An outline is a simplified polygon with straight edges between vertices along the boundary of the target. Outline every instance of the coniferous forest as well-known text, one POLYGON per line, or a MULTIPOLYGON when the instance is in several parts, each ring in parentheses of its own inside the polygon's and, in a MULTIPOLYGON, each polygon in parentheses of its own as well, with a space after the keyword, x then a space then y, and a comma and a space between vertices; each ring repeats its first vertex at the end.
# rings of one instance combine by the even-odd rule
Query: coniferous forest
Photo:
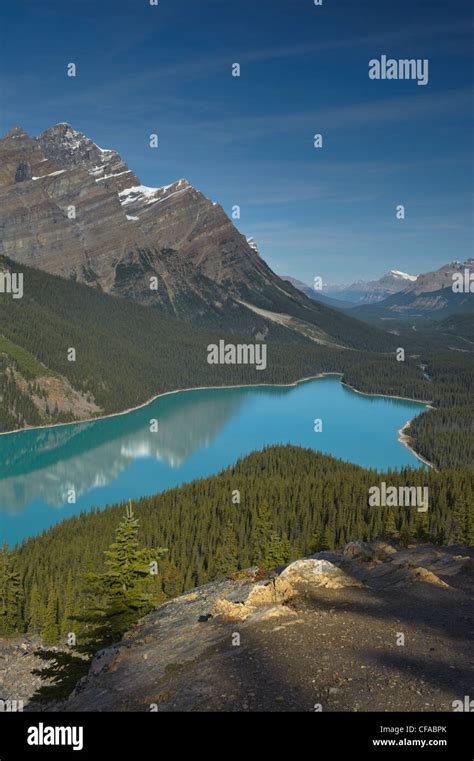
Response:
MULTIPOLYGON (((148 577, 146 590, 157 604, 198 585, 257 563, 269 567, 321 550, 342 548, 349 540, 370 540, 386 534, 395 534, 405 539, 429 540, 436 543, 472 544, 474 540, 474 475, 466 468, 445 469, 441 471, 405 468, 399 472, 378 473, 308 450, 291 446, 280 446, 253 453, 216 476, 196 481, 153 497, 142 498, 132 504, 134 514, 139 523, 138 542, 150 554, 167 550, 158 562, 156 573, 148 577), (428 486, 430 508, 425 514, 413 508, 373 507, 368 505, 368 488, 383 481, 394 486, 428 486), (232 499, 237 492, 240 503, 232 499)), ((101 511, 93 511, 71 518, 28 540, 12 550, 5 546, 1 552, 0 577, 0 599, 2 603, 2 633, 25 631, 41 634, 46 643, 58 643, 67 632, 78 630, 75 621, 88 608, 89 591, 86 574, 103 572, 104 553, 113 542, 115 533, 123 517, 125 505, 116 505, 101 511)))

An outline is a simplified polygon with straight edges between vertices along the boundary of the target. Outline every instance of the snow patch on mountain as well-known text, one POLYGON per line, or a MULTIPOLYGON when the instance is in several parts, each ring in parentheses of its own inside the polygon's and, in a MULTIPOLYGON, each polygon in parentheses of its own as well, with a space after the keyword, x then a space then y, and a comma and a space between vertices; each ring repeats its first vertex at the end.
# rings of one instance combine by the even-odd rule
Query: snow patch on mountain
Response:
POLYGON ((259 255, 260 255, 260 253, 257 242, 253 236, 248 236, 246 239, 249 246, 251 248, 259 255))
MULTIPOLYGON (((129 169, 127 169, 127 170, 116 173, 109 174, 95 179, 96 183, 104 180, 121 176, 125 174, 130 174, 133 172, 129 169)), ((101 171, 103 171, 105 167, 101 167, 101 171)), ((93 173, 92 170, 91 173, 93 173)))
POLYGON ((119 192, 120 203, 124 206, 132 205, 136 208, 150 205, 160 203, 178 194, 191 189, 191 187, 187 180, 181 179, 176 182, 160 188, 156 188, 142 185, 138 185, 127 188, 119 192))
POLYGON ((58 170, 45 175, 35 176, 34 176, 30 179, 35 180, 37 180, 42 179, 46 177, 50 177, 59 175, 63 174, 66 170, 58 170))
POLYGON ((389 274, 398 279, 402 279, 413 282, 417 280, 417 276, 416 275, 412 275, 401 271, 395 270, 390 270, 389 274))
POLYGON ((120 201, 123 206, 127 205, 136 201, 147 199, 147 202, 153 202, 155 196, 159 189, 142 185, 138 185, 125 189, 119 193, 120 201))

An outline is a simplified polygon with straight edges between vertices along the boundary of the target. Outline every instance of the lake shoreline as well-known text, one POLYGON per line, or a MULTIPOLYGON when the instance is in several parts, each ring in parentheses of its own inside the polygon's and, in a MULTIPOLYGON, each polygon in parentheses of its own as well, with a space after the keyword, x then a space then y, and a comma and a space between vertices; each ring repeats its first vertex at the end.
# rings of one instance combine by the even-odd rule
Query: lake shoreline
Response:
MULTIPOLYGON (((421 400, 390 394, 375 393, 369 392, 364 392, 359 390, 347 383, 341 381, 341 385, 345 386, 355 393, 367 396, 395 399, 417 403, 424 405, 431 409, 435 409, 432 405, 432 401, 428 400, 421 400)), ((342 376, 344 374, 336 373, 331 374, 342 376)))
POLYGON ((413 453, 416 458, 428 466, 432 469, 436 471, 437 470, 432 462, 431 462, 424 457, 415 450, 412 445, 412 440, 410 436, 407 432, 410 427, 412 421, 408 420, 402 427, 398 432, 399 436, 398 440, 408 449, 413 453))
POLYGON ((20 429, 9 431, 0 432, 0 436, 4 436, 23 433, 31 431, 50 429, 66 426, 76 425, 104 420, 129 414, 144 408, 158 399, 169 395, 193 391, 216 390, 247 388, 272 387, 277 388, 294 387, 302 383, 328 376, 338 376, 342 377, 343 373, 331 372, 326 373, 322 373, 297 380, 291 383, 283 384, 272 383, 244 384, 217 386, 192 387, 163 392, 155 395, 143 403, 133 407, 117 412, 85 419, 59 423, 55 423, 39 426, 30 426, 20 429))
MULTIPOLYGON (((98 416, 81 420, 37 426, 32 426, 11 431, 0 432, 0 437, 5 436, 74 425, 97 422, 108 419, 127 415, 149 406, 156 400, 170 395, 194 391, 251 388, 291 388, 310 381, 326 377, 337 377, 342 378, 344 373, 335 372, 325 372, 299 379, 289 383, 280 384, 274 383, 244 384, 217 386, 192 387, 163 392, 155 395, 148 400, 141 404, 118 412, 98 416)), ((379 393, 373 393, 360 391, 349 384, 341 380, 341 384, 354 393, 366 396, 394 399, 411 402, 426 406, 432 409, 431 402, 398 396, 379 393)), ((434 469, 434 465, 414 450, 410 443, 410 438, 406 432, 411 422, 409 419, 398 432, 399 436, 398 441, 408 448, 417 459, 434 469)))
MULTIPOLYGON (((410 419, 398 430, 398 441, 404 445, 417 459, 434 470, 436 469, 433 463, 428 460, 414 449, 412 445, 412 440, 410 436, 407 432, 411 424, 412 420, 410 419)), ((357 390, 349 384, 341 382, 341 383, 352 391, 359 394, 367 396, 380 396, 384 398, 389 398, 415 402, 420 401, 405 397, 370 393, 357 390)), ((421 401, 420 404, 424 404, 427 409, 434 409, 431 401, 421 401)))

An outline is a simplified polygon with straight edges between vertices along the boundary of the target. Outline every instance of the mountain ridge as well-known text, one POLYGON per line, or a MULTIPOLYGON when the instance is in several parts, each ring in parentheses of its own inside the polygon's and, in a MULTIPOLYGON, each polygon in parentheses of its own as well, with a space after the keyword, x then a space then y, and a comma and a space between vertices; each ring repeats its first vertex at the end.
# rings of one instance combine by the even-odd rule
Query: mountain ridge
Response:
POLYGON ((3 232, 0 242, 0 253, 23 264, 100 288, 110 294, 136 301, 203 326, 256 335, 262 329, 255 310, 266 310, 266 331, 272 331, 283 315, 288 329, 311 336, 313 340, 357 348, 366 342, 382 349, 387 338, 381 332, 367 337, 367 327, 310 300, 276 275, 237 229, 218 203, 213 202, 183 179, 161 188, 145 187, 115 151, 103 149, 64 122, 45 130, 37 139, 16 127, 0 140, 0 222, 3 232))

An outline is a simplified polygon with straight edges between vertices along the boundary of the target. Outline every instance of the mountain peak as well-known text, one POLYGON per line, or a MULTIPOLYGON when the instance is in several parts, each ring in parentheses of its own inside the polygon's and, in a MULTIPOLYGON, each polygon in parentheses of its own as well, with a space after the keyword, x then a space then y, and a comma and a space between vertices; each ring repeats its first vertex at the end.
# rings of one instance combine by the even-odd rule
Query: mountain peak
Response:
POLYGON ((14 126, 4 135, 4 139, 9 138, 14 138, 29 137, 29 136, 22 127, 18 126, 14 126))
POLYGON ((252 335, 281 334, 286 338, 296 331, 319 341, 353 346, 366 345, 368 330, 375 346, 386 347, 386 336, 357 322, 348 325, 346 319, 325 311, 323 305, 314 305, 279 278, 249 244, 220 205, 208 198, 183 178, 163 187, 153 187, 143 184, 115 150, 106 151, 65 121, 51 126, 36 138, 7 141, 4 153, 9 163, 0 173, 0 188, 6 200, 0 206, 0 227, 2 231, 2 253, 24 264, 101 288, 115 296, 136 300, 184 319, 198 320, 201 325, 252 335), (281 322, 281 314, 298 317, 294 327, 281 322), (77 215, 69 218, 65 212, 72 205, 77 215), (38 213, 26 214, 28 208, 38 208, 38 213))
POLYGON ((116 151, 101 148, 83 133, 75 129, 68 122, 61 122, 50 127, 39 135, 36 139, 46 157, 62 168, 67 169, 76 167, 85 169, 98 181, 114 181, 118 178, 119 190, 138 181, 134 175, 116 151))
POLYGON ((82 134, 73 128, 70 123, 64 122, 60 122, 55 124, 43 131, 39 137, 42 137, 43 135, 57 132, 66 133, 72 133, 76 135, 82 134))
POLYGON ((77 131, 68 123, 63 122, 53 125, 47 129, 38 136, 39 142, 54 140, 59 140, 67 144, 72 148, 79 148, 82 143, 90 143, 94 145, 83 133, 77 131))
POLYGON ((47 141, 59 141, 72 149, 78 149, 82 146, 86 146, 103 155, 108 154, 118 155, 115 151, 102 148, 94 142, 83 133, 75 129, 68 122, 60 122, 50 127, 40 134, 37 139, 42 142, 47 141))

